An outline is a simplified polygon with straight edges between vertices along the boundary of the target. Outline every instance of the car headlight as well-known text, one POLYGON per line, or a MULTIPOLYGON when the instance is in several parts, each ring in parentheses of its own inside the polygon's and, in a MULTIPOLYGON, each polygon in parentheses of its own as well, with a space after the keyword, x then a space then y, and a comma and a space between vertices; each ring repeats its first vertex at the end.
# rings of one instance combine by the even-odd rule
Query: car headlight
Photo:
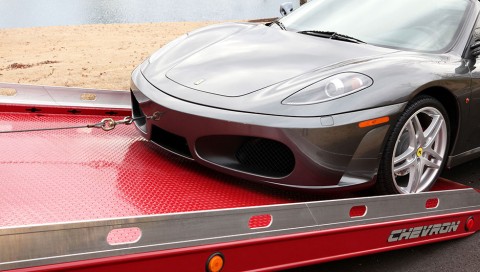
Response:
POLYGON ((350 72, 342 73, 326 78, 304 88, 283 100, 281 104, 294 105, 305 105, 319 103, 339 98, 366 88, 373 84, 373 80, 369 77, 363 74, 350 72))

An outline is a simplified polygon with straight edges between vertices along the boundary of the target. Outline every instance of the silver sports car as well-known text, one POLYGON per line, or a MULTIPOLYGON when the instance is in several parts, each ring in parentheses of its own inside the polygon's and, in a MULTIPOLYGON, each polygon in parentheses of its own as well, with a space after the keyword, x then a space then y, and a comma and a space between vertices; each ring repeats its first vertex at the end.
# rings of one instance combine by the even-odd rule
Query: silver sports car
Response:
POLYGON ((252 181, 299 189, 328 190, 360 189, 374 186, 382 193, 414 193, 429 190, 444 167, 451 167, 480 156, 480 73, 475 64, 480 52, 480 2, 473 0, 366 0, 313 0, 284 17, 268 24, 228 23, 210 26, 185 34, 161 48, 133 71, 131 84, 133 111, 138 129, 146 138, 167 150, 216 170, 252 181), (140 118, 155 113, 158 118, 140 118))

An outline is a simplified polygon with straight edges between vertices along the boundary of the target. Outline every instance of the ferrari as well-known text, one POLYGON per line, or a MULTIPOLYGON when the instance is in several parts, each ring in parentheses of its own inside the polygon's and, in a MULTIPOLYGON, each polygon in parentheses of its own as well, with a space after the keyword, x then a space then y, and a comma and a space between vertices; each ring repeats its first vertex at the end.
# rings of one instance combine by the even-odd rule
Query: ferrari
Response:
POLYGON ((475 65, 480 52, 480 2, 473 0, 365 0, 314 0, 293 11, 282 9, 286 16, 266 24, 241 22, 217 24, 190 32, 170 42, 154 53, 134 70, 131 77, 132 111, 138 131, 148 140, 171 152, 221 172, 250 181, 303 190, 336 191, 375 188, 380 194, 408 194, 429 191, 445 167, 453 167, 480 156, 480 73, 475 65), (158 118, 144 118, 155 113, 158 118))

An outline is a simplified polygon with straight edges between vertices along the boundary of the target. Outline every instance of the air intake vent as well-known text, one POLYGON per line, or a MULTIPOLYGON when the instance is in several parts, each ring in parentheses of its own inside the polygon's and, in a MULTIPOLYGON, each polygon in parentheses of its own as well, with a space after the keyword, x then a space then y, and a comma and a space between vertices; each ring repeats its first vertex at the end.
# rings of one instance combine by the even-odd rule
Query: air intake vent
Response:
POLYGON ((186 139, 182 137, 164 130, 152 124, 152 132, 151 141, 172 152, 187 158, 192 158, 186 139))
POLYGON ((251 138, 241 145, 235 155, 237 159, 244 169, 248 169, 250 172, 267 176, 280 177, 286 176, 292 172, 295 165, 295 161, 293 153, 289 149, 288 147, 281 143, 272 140, 259 138, 251 138))

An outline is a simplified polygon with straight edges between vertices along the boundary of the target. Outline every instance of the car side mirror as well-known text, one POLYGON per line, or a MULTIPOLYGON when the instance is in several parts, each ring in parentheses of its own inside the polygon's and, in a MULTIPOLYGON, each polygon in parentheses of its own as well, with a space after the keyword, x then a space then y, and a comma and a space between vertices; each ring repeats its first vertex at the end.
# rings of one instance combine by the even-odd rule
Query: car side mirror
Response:
POLYGON ((280 5, 280 13, 282 16, 286 16, 287 15, 293 11, 293 6, 292 2, 285 2, 280 5))
POLYGON ((470 67, 468 65, 472 62, 464 59, 462 59, 460 66, 455 68, 455 73, 458 74, 468 74, 466 73, 470 72, 470 67))
POLYGON ((471 56, 476 58, 480 56, 480 39, 476 39, 473 45, 470 46, 470 50, 471 56))

